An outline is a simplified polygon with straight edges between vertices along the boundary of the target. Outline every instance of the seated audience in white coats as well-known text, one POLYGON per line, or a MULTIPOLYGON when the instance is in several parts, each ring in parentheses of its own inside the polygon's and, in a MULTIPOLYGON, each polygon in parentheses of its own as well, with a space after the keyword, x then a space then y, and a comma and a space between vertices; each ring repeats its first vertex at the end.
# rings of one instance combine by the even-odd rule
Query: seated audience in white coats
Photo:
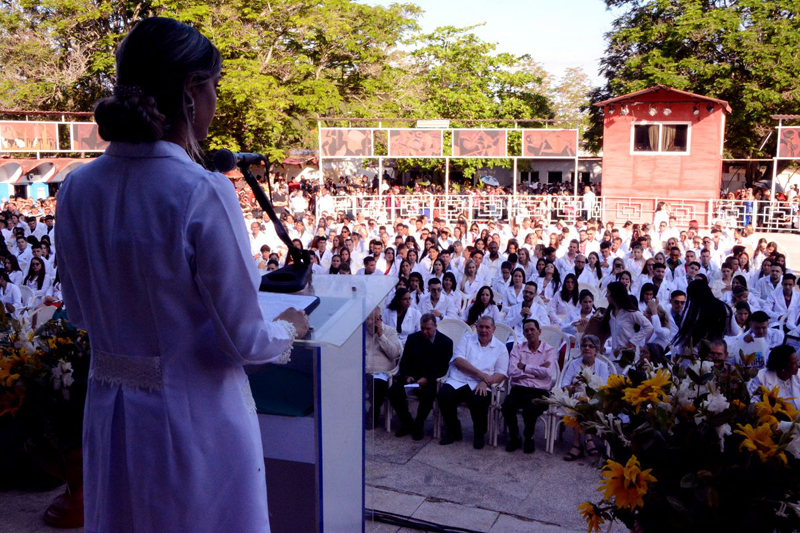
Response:
POLYGON ((28 274, 23 281, 23 285, 31 288, 34 292, 34 297, 33 306, 37 305, 43 302, 44 298, 52 285, 52 279, 48 274, 44 260, 34 256, 31 260, 28 274))
POLYGON ((774 263, 771 268, 770 275, 760 278, 753 288, 753 291, 756 297, 765 302, 771 293, 780 286, 780 282, 784 273, 784 267, 778 263, 774 263))
POLYGON ((383 276, 382 272, 376 269, 377 266, 375 258, 371 256, 366 256, 363 260, 364 268, 359 269, 356 273, 356 275, 366 275, 383 276))
POLYGON ((25 275, 20 268, 17 258, 12 255, 10 255, 4 258, 4 267, 6 272, 7 272, 12 283, 18 286, 22 285, 25 275))
POLYGON ((579 306, 572 310, 561 322, 561 330, 566 334, 576 337, 583 334, 591 318, 595 314, 594 300, 594 296, 591 291, 584 289, 579 293, 579 306))
POLYGON ((800 409, 800 379, 798 375, 798 356, 794 348, 788 345, 782 345, 771 349, 765 368, 761 369, 748 385, 751 394, 757 394, 759 386, 763 386, 768 392, 778 386, 779 390, 778 395, 791 403, 795 409, 800 409))
POLYGON ((381 270, 384 275, 394 276, 398 276, 398 264, 395 255, 395 248, 389 247, 384 251, 382 259, 378 261, 377 268, 381 270))
POLYGON ((785 274, 782 279, 781 286, 772 292, 765 303, 763 309, 770 317, 774 321, 779 321, 785 317, 790 321, 796 316, 800 305, 800 293, 795 290, 796 277, 792 274, 785 274))
POLYGON ((579 305, 579 292, 577 280, 575 274, 567 274, 563 281, 561 289, 548 304, 548 314, 551 323, 560 325, 562 319, 579 305))
POLYGON ((382 315, 382 321, 384 326, 394 329, 397 333, 402 343, 404 344, 409 334, 419 331, 421 313, 416 309, 411 306, 411 293, 406 289, 401 287, 396 289, 393 297, 382 315))
POLYGON ((546 307, 535 302, 538 290, 535 282, 527 282, 523 291, 523 297, 522 301, 507 309, 504 323, 513 328, 518 339, 523 338, 523 321, 529 319, 535 319, 542 326, 551 325, 548 317, 546 307))
POLYGON ((418 308, 423 315, 429 313, 435 316, 437 320, 441 320, 445 318, 456 319, 460 319, 460 310, 451 299, 447 297, 443 294, 442 283, 438 278, 433 277, 428 282, 428 293, 422 299, 418 308))
POLYGON ((729 345, 731 349, 729 355, 736 363, 748 368, 754 368, 758 369, 763 368, 766 363, 765 354, 759 355, 757 352, 752 360, 742 360, 742 354, 748 355, 747 346, 754 345, 756 339, 763 339, 767 350, 769 350, 784 343, 784 333, 778 329, 770 328, 770 317, 763 311, 756 311, 751 314, 750 319, 750 329, 741 333, 735 341, 733 339, 729 340, 729 345))
POLYGON ((610 336, 613 354, 615 359, 619 357, 620 350, 643 345, 653 331, 653 326, 636 307, 635 298, 632 299, 622 282, 612 282, 608 287, 607 292, 608 308, 604 314, 601 326, 602 331, 610 336))
POLYGON ((483 286, 478 291, 474 302, 462 313, 462 320, 468 325, 472 327, 477 323, 478 319, 484 316, 489 316, 496 322, 501 321, 502 317, 498 308, 494 300, 494 294, 492 290, 489 286, 483 286))
POLYGON ((554 263, 549 262, 545 264, 543 276, 534 281, 536 281, 541 299, 546 305, 555 295, 559 291, 561 284, 561 277, 559 272, 554 263))
POLYGON ((729 300, 732 288, 733 274, 733 269, 731 263, 727 262, 720 267, 720 275, 710 281, 709 285, 715 297, 724 301, 729 300))
POLYGON ((672 332, 667 312, 660 303, 660 299, 653 296, 655 289, 654 284, 645 284, 641 290, 641 297, 639 305, 639 309, 646 319, 650 321, 654 329, 650 336, 646 338, 646 342, 660 345, 662 348, 668 345, 672 337, 672 332))
POLYGON ((21 292, 18 286, 10 282, 10 281, 7 271, 0 271, 0 302, 2 302, 5 312, 10 315, 16 317, 19 310, 23 307, 22 296, 21 292))
POLYGON ((423 297, 425 296, 425 288, 423 276, 418 272, 412 272, 408 279, 408 289, 411 294, 411 306, 416 309, 418 309, 423 297))
MULTIPOLYGON (((751 311, 754 312, 763 310, 763 303, 752 294, 746 286, 739 284, 737 285, 734 281, 734 285, 730 297, 730 302, 723 300, 731 306, 735 306, 738 302, 747 302, 750 306, 751 311)), ((736 276, 734 280, 738 278, 744 278, 741 276, 736 276)))
POLYGON ((578 278, 578 284, 584 284, 599 288, 600 282, 604 276, 600 261, 600 258, 597 252, 590 252, 588 255, 587 264, 578 278))
POLYGON ((611 282, 618 281, 618 276, 625 271, 625 267, 624 262, 621 258, 615 258, 612 262, 612 267, 610 272, 602 279, 601 283, 600 288, 604 290, 611 282))
POLYGON ((459 290, 469 298, 474 297, 483 285, 484 287, 483 278, 478 276, 478 265, 474 260, 470 259, 464 263, 464 273, 459 284, 459 290))
POLYGON ((503 296, 503 309, 508 309, 513 306, 522 301, 523 292, 525 284, 526 277, 524 269, 518 266, 512 273, 511 278, 511 284, 506 290, 503 296))
POLYGON ((667 301, 669 298, 671 293, 675 288, 666 278, 666 266, 661 263, 655 263, 653 267, 653 277, 651 282, 655 288, 655 297, 660 301, 667 301))
POLYGON ((442 278, 443 296, 448 298, 452 301, 454 305, 459 311, 459 316, 464 303, 463 304, 465 298, 462 292, 458 289, 458 285, 456 275, 451 271, 446 271, 442 278))

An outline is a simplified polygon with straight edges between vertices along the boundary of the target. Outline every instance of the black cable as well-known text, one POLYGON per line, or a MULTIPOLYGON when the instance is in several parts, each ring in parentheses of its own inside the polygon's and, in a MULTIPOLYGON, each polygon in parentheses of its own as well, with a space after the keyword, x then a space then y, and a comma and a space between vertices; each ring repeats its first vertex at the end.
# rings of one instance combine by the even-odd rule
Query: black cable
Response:
POLYGON ((370 509, 365 509, 365 516, 371 520, 401 527, 436 533, 479 533, 478 531, 454 526, 449 526, 396 514, 384 511, 377 511, 370 509))

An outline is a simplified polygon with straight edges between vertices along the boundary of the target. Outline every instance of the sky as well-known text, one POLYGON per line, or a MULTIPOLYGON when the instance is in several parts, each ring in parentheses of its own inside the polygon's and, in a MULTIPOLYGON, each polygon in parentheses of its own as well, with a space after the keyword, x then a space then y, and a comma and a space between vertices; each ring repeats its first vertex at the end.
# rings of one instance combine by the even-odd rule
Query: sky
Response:
MULTIPOLYGON (((508 52, 516 55, 529 54, 552 74, 560 76, 566 68, 581 66, 596 86, 600 84, 602 79, 598 71, 599 61, 606 47, 604 34, 611 29, 614 13, 606 10, 604 0, 405 0, 420 6, 425 12, 418 21, 424 31, 431 31, 436 27, 448 25, 461 27, 484 23, 473 31, 485 41, 496 43, 498 52, 508 52)), ((362 0, 368 5, 388 5, 399 0, 362 0)))

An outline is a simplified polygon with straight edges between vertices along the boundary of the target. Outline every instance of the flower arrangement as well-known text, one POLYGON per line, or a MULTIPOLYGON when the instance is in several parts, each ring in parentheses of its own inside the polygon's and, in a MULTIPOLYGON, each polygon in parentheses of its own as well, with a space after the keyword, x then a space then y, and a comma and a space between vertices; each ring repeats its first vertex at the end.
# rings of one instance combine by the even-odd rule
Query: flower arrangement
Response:
POLYGON ((564 425, 606 439, 612 455, 602 466, 601 501, 582 503, 578 509, 588 525, 588 532, 599 532, 604 524, 619 520, 632 530, 647 532, 742 531, 756 532, 800 530, 800 429, 797 410, 789 400, 778 395, 778 389, 770 390, 760 387, 750 395, 747 385, 755 371, 693 360, 655 367, 646 362, 632 367, 623 375, 611 375, 605 385, 598 384, 589 371, 579 374, 580 384, 575 395, 557 390, 548 401, 562 410, 564 425))
POLYGON ((86 332, 77 329, 65 320, 52 320, 33 330, 27 319, 17 320, 6 317, 0 320, 0 417, 14 417, 34 447, 60 453, 80 448, 83 412, 86 393, 89 364, 89 344, 86 332))

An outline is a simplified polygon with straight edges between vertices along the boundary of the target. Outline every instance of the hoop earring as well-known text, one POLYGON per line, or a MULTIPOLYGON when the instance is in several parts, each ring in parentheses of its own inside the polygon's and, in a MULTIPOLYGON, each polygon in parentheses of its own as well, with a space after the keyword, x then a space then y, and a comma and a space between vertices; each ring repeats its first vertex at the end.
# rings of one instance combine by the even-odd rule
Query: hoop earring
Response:
POLYGON ((192 98, 188 106, 189 112, 191 119, 191 123, 194 124, 196 120, 196 111, 195 104, 193 99, 192 98))

